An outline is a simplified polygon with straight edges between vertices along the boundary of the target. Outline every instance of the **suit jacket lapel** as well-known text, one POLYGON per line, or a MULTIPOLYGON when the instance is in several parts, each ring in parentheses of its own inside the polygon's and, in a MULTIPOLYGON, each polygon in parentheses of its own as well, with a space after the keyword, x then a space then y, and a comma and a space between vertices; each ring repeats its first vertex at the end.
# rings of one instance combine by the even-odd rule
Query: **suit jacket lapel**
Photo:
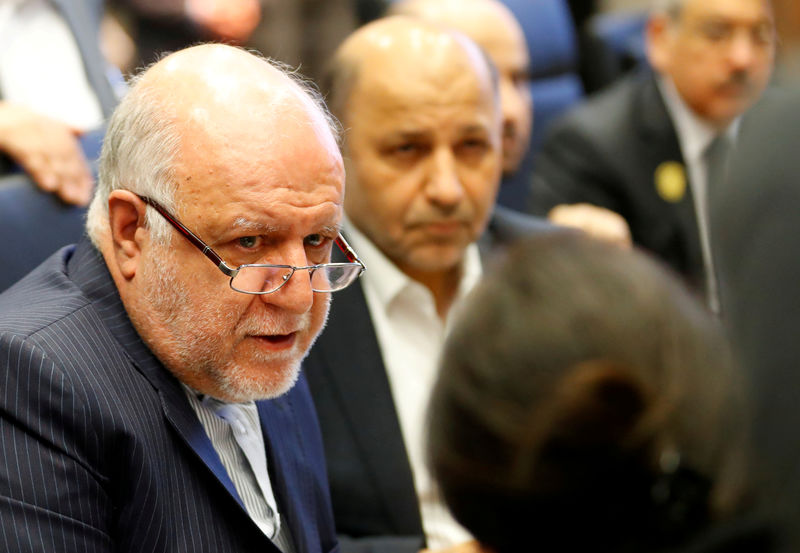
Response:
POLYGON ((70 27, 81 54, 84 67, 87 77, 99 100, 103 114, 107 119, 118 101, 110 84, 106 71, 108 64, 99 50, 99 40, 97 30, 99 22, 88 9, 86 0, 52 0, 53 4, 58 8, 70 27))
MULTIPOLYGON (((257 405, 263 432, 271 484, 276 495, 277 502, 282 515, 282 525, 288 525, 296 551, 310 552, 316 548, 316 544, 310 544, 308 535, 303 532, 303 527, 300 523, 305 515, 301 505, 312 503, 311 495, 312 491, 300 472, 303 468, 298 462, 297 454, 304 450, 296 434, 297 422, 292 420, 294 416, 291 401, 293 390, 286 395, 267 401, 258 401, 257 405), (289 456, 288 451, 294 451, 295 455, 289 456)), ((305 385, 299 383, 295 386, 305 385)))
POLYGON ((70 276, 91 300, 98 313, 106 322, 106 326, 122 347, 137 369, 159 392, 165 417, 183 440, 245 511, 243 504, 217 453, 192 408, 179 381, 163 366, 142 341, 129 319, 100 253, 84 238, 78 245, 69 263, 70 276))
MULTIPOLYGON (((690 177, 683 158, 676 130, 656 82, 655 76, 651 74, 647 78, 638 95, 636 108, 641 122, 640 132, 644 143, 650 145, 649 150, 654 168, 664 161, 674 161, 683 164, 689 186, 681 201, 670 203, 660 199, 665 205, 665 212, 674 219, 674 223, 679 227, 686 238, 686 254, 691 267, 703 267, 701 246, 690 177)), ((651 175, 651 182, 647 184, 654 189, 655 183, 651 175)), ((698 283, 702 281, 702 275, 697 275, 698 283)))
POLYGON ((412 473, 382 356, 361 285, 357 283, 338 293, 333 301, 327 327, 320 337, 317 345, 336 390, 348 423, 357 430, 353 432, 364 462, 387 507, 386 511, 391 516, 404 518, 392 522, 398 527, 411 527, 422 528, 412 473), (392 475, 391 481, 380 477, 384 474, 392 475), (363 423, 366 415, 370 420, 368 424, 363 423))

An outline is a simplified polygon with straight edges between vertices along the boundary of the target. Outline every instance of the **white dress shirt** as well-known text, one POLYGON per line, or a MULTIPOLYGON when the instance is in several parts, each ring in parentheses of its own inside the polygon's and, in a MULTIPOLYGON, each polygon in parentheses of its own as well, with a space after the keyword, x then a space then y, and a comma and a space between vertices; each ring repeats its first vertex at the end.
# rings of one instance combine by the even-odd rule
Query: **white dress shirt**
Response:
POLYGON ((268 538, 274 542, 284 553, 294 552, 290 534, 286 528, 281 525, 281 519, 276 500, 269 477, 264 440, 255 402, 241 403, 232 403, 224 402, 208 396, 200 396, 184 384, 184 389, 192 407, 197 415, 222 463, 231 479, 250 517, 268 538))
POLYGON ((87 78, 80 51, 68 25, 58 10, 48 0, 0 0, 0 92, 4 101, 23 105, 34 111, 65 123, 78 130, 84 131, 96 128, 101 125, 103 118, 101 106, 87 78))
MULTIPOLYGON (((708 170, 705 157, 707 149, 720 132, 695 114, 683 100, 671 80, 662 76, 657 81, 674 126, 688 173, 694 202, 706 278, 706 292, 708 305, 714 313, 719 313, 719 297, 710 240, 708 193, 708 170)), ((737 118, 724 132, 734 142, 739 126, 740 118, 737 118)))
POLYGON ((428 547, 434 549, 446 547, 471 539, 471 535, 453 519, 443 502, 425 462, 426 411, 431 391, 435 381, 441 348, 458 304, 479 280, 482 272, 478 248, 474 243, 467 248, 462 267, 462 276, 457 295, 444 323, 438 315, 434 298, 429 290, 403 273, 363 234, 356 229, 349 221, 345 221, 345 229, 350 243, 368 268, 360 280, 381 350, 412 471, 428 547))

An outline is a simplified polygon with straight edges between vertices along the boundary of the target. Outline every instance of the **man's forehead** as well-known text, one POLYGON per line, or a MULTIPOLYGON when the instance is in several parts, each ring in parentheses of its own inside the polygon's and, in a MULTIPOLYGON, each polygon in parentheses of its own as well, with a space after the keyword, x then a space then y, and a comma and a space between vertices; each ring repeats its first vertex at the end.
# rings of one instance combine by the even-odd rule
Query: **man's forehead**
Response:
POLYGON ((729 19, 734 22, 739 21, 746 23, 772 23, 772 10, 769 0, 685 0, 681 12, 682 20, 713 18, 729 19))
MULTIPOLYGON (((367 98, 378 103, 374 106, 385 111, 403 111, 434 105, 474 104, 481 107, 492 103, 493 89, 485 59, 472 59, 462 52, 459 56, 435 54, 428 56, 408 55, 391 59, 369 59, 361 66, 354 90, 360 93, 361 98, 367 98)), ((350 107, 368 107, 363 105, 350 107)))
POLYGON ((233 200, 226 200, 224 195, 210 200, 199 206, 194 206, 192 216, 186 220, 196 220, 196 228, 203 229, 211 239, 228 237, 232 235, 257 235, 279 237, 296 234, 320 233, 335 234, 340 230, 343 209, 341 202, 342 198, 332 189, 308 197, 308 202, 297 203, 295 196, 288 194, 283 197, 263 197, 261 202, 251 198, 238 196, 233 200))
POLYGON ((444 82, 433 80, 405 80, 402 88, 386 83, 374 83, 361 89, 360 93, 351 95, 350 112, 350 122, 354 124, 353 115, 360 115, 363 119, 360 123, 375 124, 382 132, 413 133, 442 124, 456 125, 460 131, 467 132, 478 129, 485 129, 490 126, 497 111, 497 103, 494 94, 480 85, 478 80, 462 74, 444 82))

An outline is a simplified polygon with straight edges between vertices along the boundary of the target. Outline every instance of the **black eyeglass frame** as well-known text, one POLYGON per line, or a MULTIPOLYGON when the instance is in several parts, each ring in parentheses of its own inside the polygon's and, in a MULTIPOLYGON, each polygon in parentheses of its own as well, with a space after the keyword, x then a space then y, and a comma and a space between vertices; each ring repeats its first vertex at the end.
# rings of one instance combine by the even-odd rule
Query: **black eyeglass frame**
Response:
POLYGON ((356 265, 360 266, 359 272, 353 280, 343 287, 335 290, 312 290, 316 292, 331 293, 341 290, 353 283, 367 268, 340 233, 338 233, 334 241, 347 259, 349 263, 329 263, 299 267, 290 265, 260 264, 244 264, 234 268, 229 265, 208 245, 200 238, 185 226, 157 201, 149 197, 136 194, 138 198, 148 205, 152 207, 161 215, 177 230, 209 259, 213 262, 222 273, 230 277, 229 286, 235 291, 248 294, 261 295, 272 293, 278 290, 286 284, 297 270, 308 270, 310 275, 317 269, 325 267, 348 266, 356 265), (233 280, 241 270, 248 267, 291 269, 290 273, 283 278, 283 282, 277 287, 271 290, 254 292, 237 289, 233 285, 233 280))

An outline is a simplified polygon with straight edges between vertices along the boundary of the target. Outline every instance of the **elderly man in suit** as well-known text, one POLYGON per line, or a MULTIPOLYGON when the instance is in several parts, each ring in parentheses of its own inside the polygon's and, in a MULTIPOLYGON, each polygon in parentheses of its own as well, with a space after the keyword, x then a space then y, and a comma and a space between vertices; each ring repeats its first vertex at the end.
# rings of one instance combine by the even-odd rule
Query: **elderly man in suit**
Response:
POLYGON ((488 250, 519 235, 541 231, 547 224, 508 210, 492 210, 502 169, 501 138, 502 118, 496 79, 483 53, 468 37, 418 19, 398 16, 371 23, 353 34, 336 53, 330 80, 330 106, 348 130, 345 151, 347 183, 345 232, 369 267, 359 285, 351 287, 333 304, 329 324, 304 364, 323 431, 336 523, 344 551, 417 551, 423 548, 473 550, 475 542, 448 514, 425 467, 423 444, 425 407, 436 370, 436 361, 450 321, 460 301, 478 280, 488 250))
POLYGON ((302 552, 326 553, 337 550, 321 443, 307 384, 299 372, 300 362, 326 320, 330 293, 349 285, 364 268, 338 233, 343 201, 344 171, 332 119, 312 93, 268 61, 229 46, 204 45, 169 55, 141 76, 112 116, 101 159, 99 183, 87 220, 88 240, 60 251, 0 297, 0 369, 4 381, 0 395, 0 544, 3 551, 302 552), (333 265, 329 262, 334 243, 346 251, 351 261, 333 265))
POLYGON ((760 96, 770 77, 776 42, 770 0, 659 0, 648 22, 648 58, 655 72, 636 73, 574 110, 553 128, 537 160, 537 169, 532 185, 532 211, 542 214, 580 204, 599 206, 620 214, 629 224, 634 242, 656 254, 705 294, 712 309, 719 309, 708 230, 708 188, 713 172, 720 172, 725 144, 735 138, 742 115, 760 96))

